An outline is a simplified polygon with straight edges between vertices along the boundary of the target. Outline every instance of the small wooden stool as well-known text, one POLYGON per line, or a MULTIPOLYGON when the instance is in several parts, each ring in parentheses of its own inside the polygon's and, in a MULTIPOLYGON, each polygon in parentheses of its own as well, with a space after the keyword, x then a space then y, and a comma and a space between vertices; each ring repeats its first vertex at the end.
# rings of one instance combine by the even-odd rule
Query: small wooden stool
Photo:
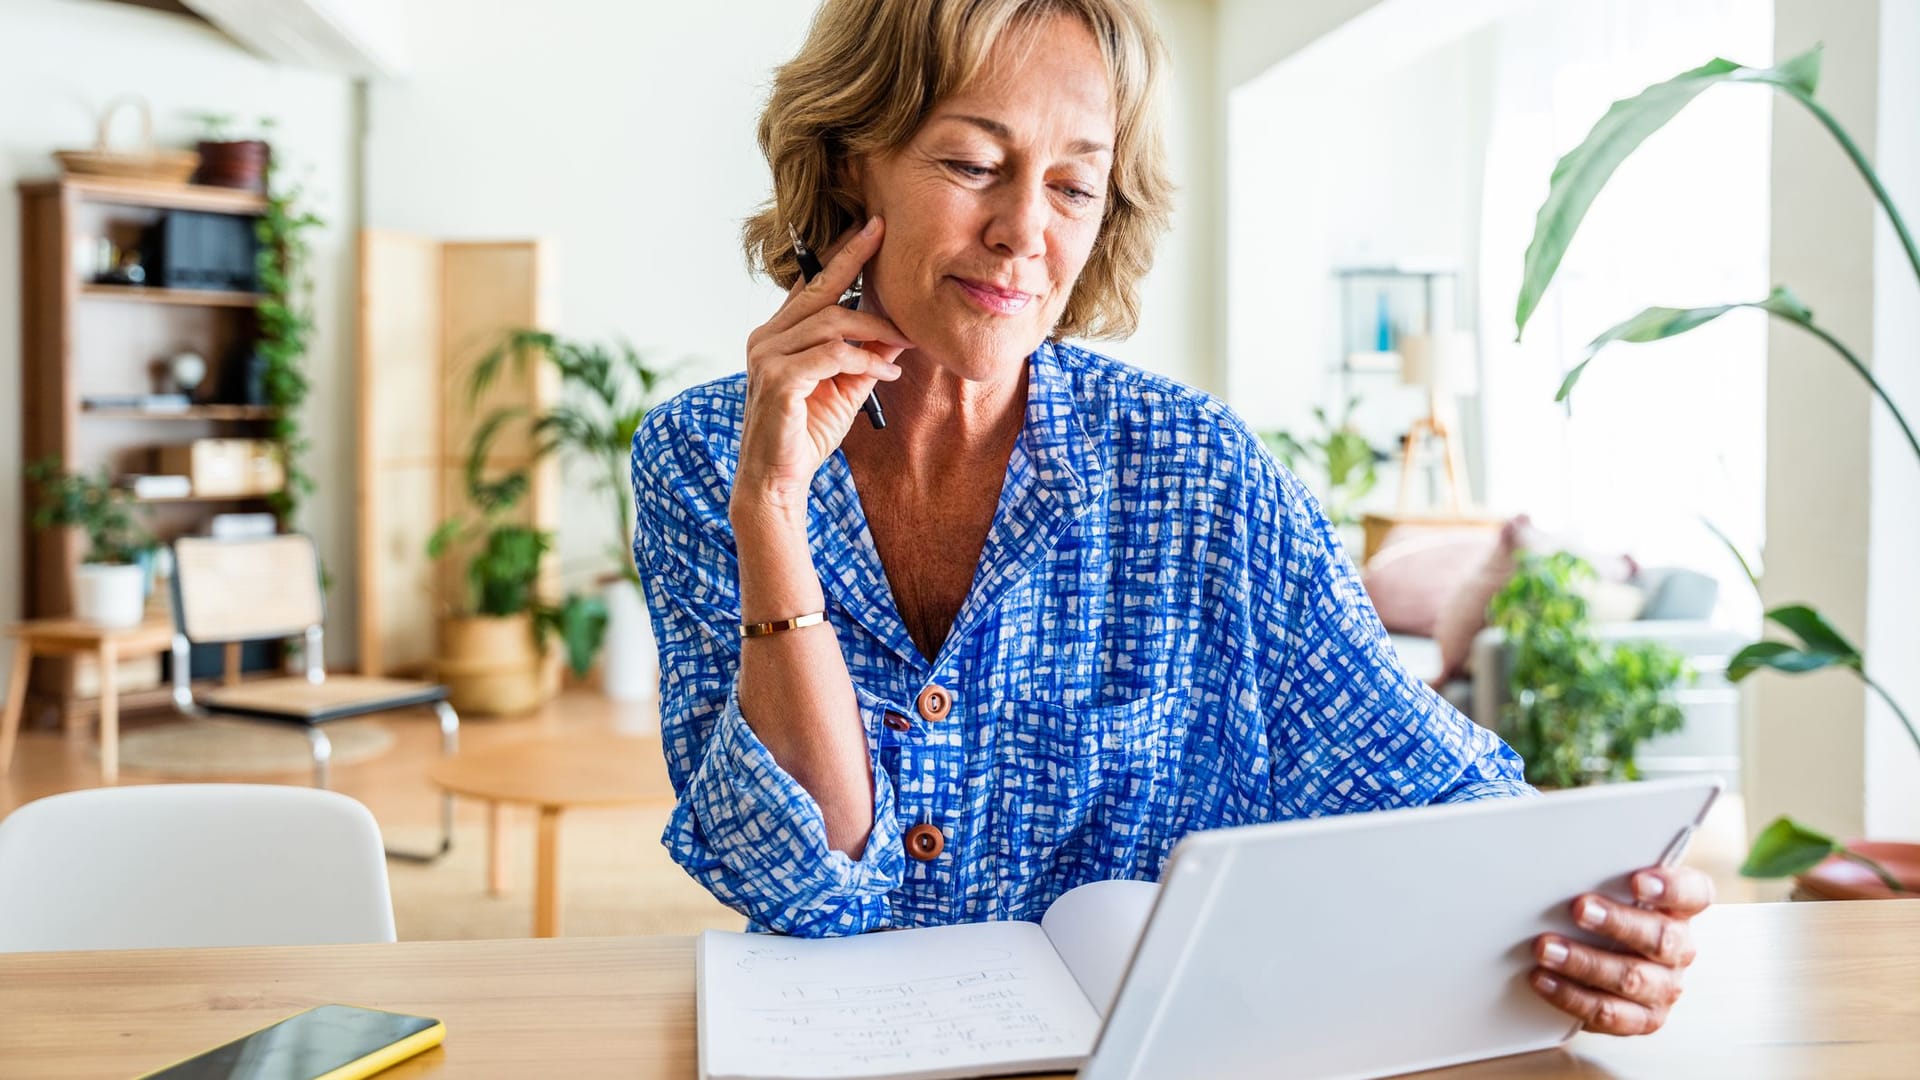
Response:
POLYGON ((22 713, 27 682, 35 655, 94 655, 98 661, 100 676, 99 714, 102 770, 106 785, 118 783, 118 661, 124 658, 164 653, 171 648, 173 628, 170 622, 150 620, 133 627, 110 628, 73 618, 53 618, 18 623, 8 628, 7 634, 16 639, 13 668, 8 687, 4 717, 0 719, 0 775, 9 771, 22 713))
POLYGON ((485 801, 488 805, 489 891, 496 895, 507 889, 502 803, 528 804, 538 809, 533 936, 550 938, 559 934, 558 829, 561 813, 570 807, 636 805, 672 807, 676 800, 665 766, 661 740, 656 736, 626 736, 598 734, 547 738, 469 751, 435 763, 428 771, 429 780, 448 792, 485 801))

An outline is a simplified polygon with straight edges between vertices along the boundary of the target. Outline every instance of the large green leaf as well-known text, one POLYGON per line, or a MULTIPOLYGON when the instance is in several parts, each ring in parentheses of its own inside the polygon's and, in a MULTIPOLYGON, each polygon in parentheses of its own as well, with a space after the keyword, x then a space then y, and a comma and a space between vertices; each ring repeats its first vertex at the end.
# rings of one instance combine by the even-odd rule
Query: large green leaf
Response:
POLYGON ((1742 309, 1761 310, 1812 329, 1813 312, 1785 286, 1776 286, 1766 299, 1755 301, 1684 309, 1665 307, 1649 307, 1604 332, 1589 343, 1583 360, 1567 374, 1556 396, 1556 401, 1565 400, 1597 354, 1607 346, 1616 342, 1646 343, 1676 336, 1706 324, 1731 311, 1742 309))
POLYGON ((1766 669, 1789 674, 1801 674, 1838 666, 1849 666, 1842 659, 1826 654, 1797 648, 1784 642, 1762 641, 1744 647, 1729 662, 1726 675, 1730 682, 1739 682, 1757 670, 1766 669))
POLYGON ((1832 657, 1838 662, 1857 667, 1863 659, 1858 649, 1843 636, 1818 612, 1806 605, 1787 605, 1767 612, 1767 619, 1780 625, 1799 637, 1807 651, 1832 657))
POLYGON ((1549 193, 1537 216, 1534 234, 1526 253, 1521 287, 1516 306, 1516 341, 1544 295, 1588 210, 1620 164, 1704 90, 1722 83, 1761 83, 1774 85, 1806 97, 1813 93, 1819 74, 1821 50, 1818 46, 1775 67, 1755 70, 1720 58, 1615 103, 1593 128, 1582 143, 1560 159, 1552 176, 1549 193))
POLYGON ((1844 845, 1831 837, 1801 825, 1789 817, 1782 816, 1773 821, 1755 840, 1739 872, 1742 876, 1756 878, 1776 878, 1796 875, 1811 869, 1830 856, 1844 850, 1844 845))

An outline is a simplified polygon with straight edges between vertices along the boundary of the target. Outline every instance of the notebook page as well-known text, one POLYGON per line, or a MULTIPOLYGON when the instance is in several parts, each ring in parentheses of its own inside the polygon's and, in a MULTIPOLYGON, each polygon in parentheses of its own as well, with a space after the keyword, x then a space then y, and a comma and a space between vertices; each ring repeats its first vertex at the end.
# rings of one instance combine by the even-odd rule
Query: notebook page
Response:
POLYGON ((1116 997, 1135 948, 1146 927, 1160 887, 1153 883, 1129 880, 1098 881, 1077 887, 1060 896, 1048 909, 1041 922, 1043 930, 1092 1005, 1104 1017, 1116 997))
POLYGON ((1100 1020, 1038 926, 1028 922, 996 922, 882 932, 844 938, 806 939, 710 931, 701 936, 699 1003, 703 1066, 710 1080, 811 1080, 830 1077, 935 1080, 999 1073, 1074 1069, 1090 1054, 1100 1020))

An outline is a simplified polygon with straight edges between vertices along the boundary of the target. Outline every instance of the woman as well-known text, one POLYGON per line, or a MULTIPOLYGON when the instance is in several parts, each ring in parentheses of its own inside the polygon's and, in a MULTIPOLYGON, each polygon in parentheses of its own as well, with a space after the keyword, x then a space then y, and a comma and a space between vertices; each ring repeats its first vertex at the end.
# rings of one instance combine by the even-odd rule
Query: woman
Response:
MULTIPOLYGON (((665 751, 680 799, 663 841, 691 875, 762 928, 812 936, 973 919, 1034 918, 1066 888, 1105 877, 1154 878, 1180 835, 1198 829, 1397 806, 1529 794, 1518 757, 1403 670, 1314 498, 1271 459, 1233 413, 1206 395, 1064 343, 1064 337, 1131 331, 1142 277, 1170 206, 1154 103, 1162 48, 1138 0, 827 0, 798 56, 780 71, 759 131, 775 180, 774 200, 745 229, 749 260, 791 289, 778 311, 748 337, 747 373, 692 389, 652 412, 634 441, 637 547, 661 646, 665 751), (822 275, 804 283, 787 238, 789 221, 810 238, 839 236, 822 275), (882 430, 855 418, 876 389, 891 421, 882 430), (837 303, 859 278, 858 311, 837 303)), ((1582 896, 1623 953, 1543 936, 1536 989, 1599 1031, 1657 1029, 1692 956, 1687 918, 1709 902, 1710 882, 1694 871, 1652 871, 1638 876, 1659 912, 1582 896)))

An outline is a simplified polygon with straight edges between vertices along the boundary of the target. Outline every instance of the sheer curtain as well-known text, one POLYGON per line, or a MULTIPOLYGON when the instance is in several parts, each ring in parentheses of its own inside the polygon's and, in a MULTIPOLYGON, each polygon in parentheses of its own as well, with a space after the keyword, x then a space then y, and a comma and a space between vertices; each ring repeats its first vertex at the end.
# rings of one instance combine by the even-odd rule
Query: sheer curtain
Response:
POLYGON ((1579 142, 1611 102, 1717 56, 1760 67, 1772 62, 1771 0, 1610 0, 1608 4, 1543 3, 1517 12, 1498 29, 1481 233, 1482 418, 1484 478, 1488 505, 1532 514, 1543 525, 1629 552, 1645 565, 1688 565, 1720 577, 1725 614, 1739 623, 1756 622, 1759 610, 1737 566, 1701 519, 1725 531, 1750 556, 1759 549, 1763 519, 1765 316, 1747 311, 1665 343, 1613 346, 1589 368, 1568 407, 1552 402, 1559 383, 1598 333, 1649 305, 1690 306, 1759 299, 1766 295, 1770 95, 1760 87, 1719 87, 1704 94, 1629 159, 1596 202, 1520 344, 1514 343, 1514 305, 1526 246, 1556 160, 1579 142))

